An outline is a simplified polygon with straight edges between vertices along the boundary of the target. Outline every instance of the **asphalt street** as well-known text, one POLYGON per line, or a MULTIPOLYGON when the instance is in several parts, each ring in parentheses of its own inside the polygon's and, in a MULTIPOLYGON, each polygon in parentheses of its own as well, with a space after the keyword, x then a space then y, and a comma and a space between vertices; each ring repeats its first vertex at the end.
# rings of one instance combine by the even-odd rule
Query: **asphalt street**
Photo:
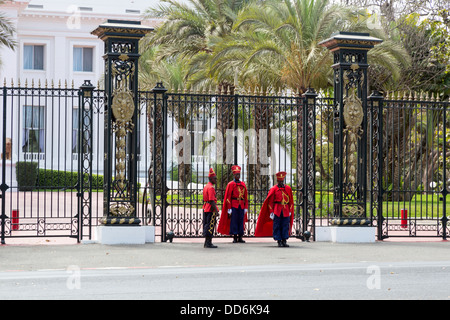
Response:
MULTIPOLYGON (((447 241, 431 242, 378 242, 371 244, 345 244, 291 241, 291 248, 278 248, 271 242, 249 241, 245 244, 232 244, 227 241, 217 241, 218 249, 204 249, 200 243, 190 242, 158 243, 135 246, 108 246, 97 244, 57 245, 8 245, 0 247, 0 300, 15 299, 118 299, 131 300, 154 299, 201 300, 206 299, 237 300, 318 299, 322 300, 393 299, 450 299, 450 245, 447 241)), ((214 312, 226 312, 225 307, 214 312)))
POLYGON ((343 300, 367 299, 450 299, 450 262, 381 263, 377 264, 361 263, 338 264, 280 265, 195 267, 117 268, 79 269, 75 266, 70 266, 65 270, 53 270, 10 272, 1 272, 0 280, 1 299, 84 299, 107 300, 176 299, 200 300, 207 299, 233 300, 312 299, 343 300))

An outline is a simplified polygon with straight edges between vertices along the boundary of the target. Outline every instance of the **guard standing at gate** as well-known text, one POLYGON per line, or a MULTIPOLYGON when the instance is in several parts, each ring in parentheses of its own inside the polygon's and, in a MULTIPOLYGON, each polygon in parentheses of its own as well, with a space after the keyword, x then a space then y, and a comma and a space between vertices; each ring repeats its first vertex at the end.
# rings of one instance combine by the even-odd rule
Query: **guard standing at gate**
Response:
POLYGON ((284 184, 284 180, 286 176, 286 172, 278 172, 276 175, 278 183, 270 189, 267 197, 264 202, 259 215, 255 230, 255 236, 259 237, 266 236, 272 236, 278 243, 278 247, 289 247, 286 241, 288 239, 292 229, 294 213, 294 203, 292 190, 290 186, 284 184))
POLYGON ((204 200, 203 209, 203 233, 205 237, 204 248, 216 248, 218 247, 212 244, 212 237, 213 237, 216 220, 216 214, 218 214, 217 202, 215 190, 214 186, 217 180, 216 174, 211 167, 208 175, 209 183, 204 187, 203 192, 203 202, 204 200))
POLYGON ((240 181, 240 176, 241 168, 236 165, 231 168, 234 176, 234 180, 228 183, 225 194, 221 216, 219 221, 218 230, 219 233, 229 235, 233 235, 233 243, 246 243, 242 238, 244 233, 244 225, 247 219, 248 201, 248 195, 246 186, 244 182, 240 181))

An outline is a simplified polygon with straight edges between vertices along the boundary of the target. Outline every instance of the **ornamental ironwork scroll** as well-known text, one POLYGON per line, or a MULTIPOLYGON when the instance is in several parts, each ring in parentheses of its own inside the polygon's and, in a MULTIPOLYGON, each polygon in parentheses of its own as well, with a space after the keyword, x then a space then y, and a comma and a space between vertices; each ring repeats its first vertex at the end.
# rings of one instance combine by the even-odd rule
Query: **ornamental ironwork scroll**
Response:
MULTIPOLYGON (((135 211, 135 207, 127 201, 129 198, 130 182, 126 175, 126 168, 127 152, 126 148, 127 142, 127 134, 133 132, 135 125, 133 122, 133 116, 135 112, 135 105, 133 95, 131 91, 127 86, 127 79, 130 79, 134 74, 134 64, 131 62, 126 54, 121 54, 118 60, 113 63, 112 76, 116 78, 116 87, 113 92, 111 109, 113 117, 112 129, 115 134, 115 178, 112 182, 113 199, 116 201, 110 205, 110 214, 115 217, 122 219, 126 217, 131 217, 135 211)), ((128 223, 133 223, 134 221, 128 223)))
POLYGON ((365 217, 364 202, 362 200, 363 195, 358 193, 364 192, 363 182, 357 176, 364 178, 363 169, 361 166, 363 161, 362 157, 364 156, 359 148, 363 143, 362 139, 364 131, 362 124, 365 117, 363 108, 362 101, 358 96, 358 90, 364 86, 364 75, 356 64, 352 64, 350 69, 344 71, 343 120, 344 118, 343 139, 343 190, 343 194, 344 204, 342 208, 342 212, 343 218, 361 218, 365 217))

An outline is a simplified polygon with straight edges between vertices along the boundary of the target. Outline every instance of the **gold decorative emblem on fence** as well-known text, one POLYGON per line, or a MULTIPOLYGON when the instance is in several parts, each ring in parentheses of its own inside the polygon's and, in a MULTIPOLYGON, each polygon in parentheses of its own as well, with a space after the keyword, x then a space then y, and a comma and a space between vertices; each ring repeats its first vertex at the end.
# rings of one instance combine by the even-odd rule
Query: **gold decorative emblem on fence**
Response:
MULTIPOLYGON (((350 93, 349 96, 344 98, 344 111, 343 116, 346 127, 343 131, 347 133, 349 150, 348 151, 348 155, 344 150, 344 156, 348 156, 348 182, 353 185, 356 183, 357 151, 357 147, 358 139, 362 131, 361 126, 364 116, 361 100, 357 96, 355 88, 349 90, 350 93)), ((347 144, 344 144, 344 148, 346 149, 347 144)))
MULTIPOLYGON (((126 166, 126 137, 128 132, 133 132, 134 126, 132 119, 134 112, 134 101, 131 91, 124 85, 122 81, 119 81, 118 88, 114 91, 113 100, 111 108, 115 119, 112 127, 115 134, 116 153, 115 162, 116 175, 115 180, 113 183, 114 190, 118 198, 126 197, 124 196, 127 191, 129 182, 126 178, 125 172, 126 166)), ((129 216, 134 212, 135 208, 130 203, 112 203, 110 209, 110 213, 115 216, 129 216)))

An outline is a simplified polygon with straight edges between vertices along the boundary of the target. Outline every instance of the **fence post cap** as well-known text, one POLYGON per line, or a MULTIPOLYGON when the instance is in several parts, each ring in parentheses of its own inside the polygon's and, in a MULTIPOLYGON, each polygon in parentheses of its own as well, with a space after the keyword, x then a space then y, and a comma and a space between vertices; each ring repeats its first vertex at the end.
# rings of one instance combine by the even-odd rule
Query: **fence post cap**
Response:
POLYGON ((167 91, 168 90, 164 87, 162 82, 158 82, 155 87, 151 90, 154 93, 163 93, 167 91))
POLYGON ((93 86, 90 80, 84 80, 84 82, 80 87, 81 90, 94 90, 95 88, 95 86, 93 86))
POLYGON ((315 90, 315 89, 310 87, 308 88, 307 88, 306 92, 303 93, 302 96, 316 96, 314 97, 318 96, 318 95, 315 90))
POLYGON ((376 90, 373 90, 371 94, 368 98, 371 99, 382 99, 384 98, 382 93, 376 90))

